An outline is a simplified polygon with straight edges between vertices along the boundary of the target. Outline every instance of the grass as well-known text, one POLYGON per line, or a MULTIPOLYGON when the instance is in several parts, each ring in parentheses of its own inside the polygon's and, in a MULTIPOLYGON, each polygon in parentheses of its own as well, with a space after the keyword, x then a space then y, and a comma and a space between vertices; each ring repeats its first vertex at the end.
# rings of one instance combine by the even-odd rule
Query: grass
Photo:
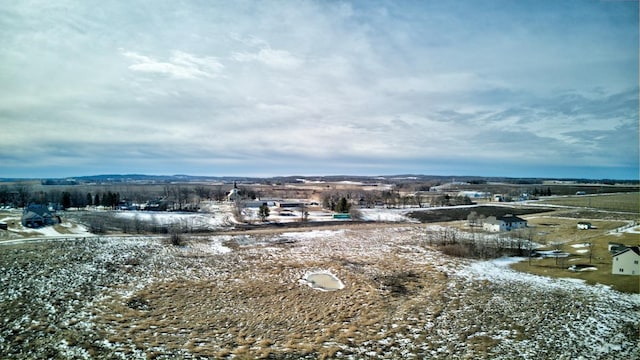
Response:
POLYGON ((605 194, 589 196, 572 196, 557 198, 552 198, 541 200, 540 203, 554 205, 558 205, 596 209, 601 210, 627 212, 637 214, 640 212, 640 193, 636 192, 629 193, 625 193, 605 194))
POLYGON ((609 232, 627 224, 627 222, 602 220, 595 220, 589 221, 597 228, 589 230, 580 230, 576 228, 577 219, 548 216, 529 218, 529 223, 536 231, 537 241, 548 244, 542 249, 558 249, 572 254, 566 259, 534 259, 530 261, 524 261, 512 265, 512 269, 539 275, 561 278, 573 278, 583 280, 590 284, 601 284, 608 285, 619 291, 630 293, 640 293, 640 279, 636 276, 611 275, 612 257, 608 250, 608 242, 618 242, 629 246, 640 244, 640 235, 622 232, 609 234, 609 232), (574 264, 592 264, 597 267, 597 271, 574 272, 567 269, 574 264), (578 250, 588 250, 588 247, 575 248, 570 245, 592 243, 593 253, 590 260, 589 252, 578 252, 578 250))
POLYGON ((250 358, 268 357, 272 352, 282 352, 283 348, 301 356, 332 358, 341 346, 359 346, 370 340, 372 335, 387 331, 392 327, 390 322, 400 311, 404 315, 408 310, 418 318, 423 310, 438 303, 438 293, 443 290, 446 279, 397 257, 371 268, 366 272, 354 272, 350 270, 351 263, 342 259, 338 262, 331 259, 323 261, 286 261, 275 267, 262 257, 252 254, 250 272, 215 282, 182 280, 151 284, 128 299, 106 302, 99 321, 116 330, 110 341, 120 342, 124 339, 132 339, 138 346, 157 341, 174 351, 181 349, 184 343, 179 329, 188 329, 199 337, 215 343, 216 347, 190 345, 192 352, 202 356, 216 357, 221 353, 250 358), (350 286, 337 292, 322 292, 301 285, 296 282, 307 268, 332 268, 350 286))

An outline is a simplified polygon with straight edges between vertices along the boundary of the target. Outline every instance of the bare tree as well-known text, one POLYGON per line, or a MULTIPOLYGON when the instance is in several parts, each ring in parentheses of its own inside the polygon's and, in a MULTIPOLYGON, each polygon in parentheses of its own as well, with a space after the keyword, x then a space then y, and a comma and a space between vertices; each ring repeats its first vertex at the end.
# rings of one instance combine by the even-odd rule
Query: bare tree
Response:
POLYGON ((470 227, 474 227, 477 225, 478 215, 476 211, 472 211, 468 214, 467 219, 467 221, 470 227))
POLYGON ((300 205, 301 218, 301 222, 307 222, 308 220, 309 214, 306 204, 304 204, 304 203, 300 205))
POLYGON ((23 207, 27 206, 31 198, 32 189, 30 185, 22 183, 18 183, 13 186, 13 190, 12 192, 14 205, 18 207, 23 207))
POLYGON ((211 194, 211 192, 209 188, 205 186, 199 185, 201 186, 196 186, 194 189, 195 194, 201 199, 209 199, 211 194))
POLYGON ((245 204, 244 203, 239 197, 236 197, 234 204, 233 213, 234 217, 237 221, 241 223, 245 222, 244 213, 245 204))

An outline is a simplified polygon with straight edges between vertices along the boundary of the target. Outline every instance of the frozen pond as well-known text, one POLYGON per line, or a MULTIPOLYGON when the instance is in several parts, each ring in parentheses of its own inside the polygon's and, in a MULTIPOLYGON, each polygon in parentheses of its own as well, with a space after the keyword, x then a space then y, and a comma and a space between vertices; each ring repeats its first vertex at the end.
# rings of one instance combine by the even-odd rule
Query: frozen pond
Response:
POLYGON ((329 273, 321 272, 307 274, 304 278, 308 285, 315 289, 327 291, 333 291, 343 289, 344 285, 341 280, 334 275, 329 273))

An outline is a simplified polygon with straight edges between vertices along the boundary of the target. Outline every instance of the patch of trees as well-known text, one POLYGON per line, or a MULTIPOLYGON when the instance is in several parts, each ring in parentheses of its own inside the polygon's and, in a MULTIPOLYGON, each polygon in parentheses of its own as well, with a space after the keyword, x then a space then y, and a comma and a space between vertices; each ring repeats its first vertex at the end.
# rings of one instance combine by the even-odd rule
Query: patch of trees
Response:
POLYGON ((0 187, 0 204, 9 205, 16 207, 24 207, 28 205, 32 197, 32 191, 31 186, 24 184, 17 184, 10 187, 5 185, 0 187))
POLYGON ((120 233, 131 234, 168 234, 171 238, 176 234, 180 235, 184 234, 206 232, 211 231, 205 227, 198 227, 187 221, 180 221, 169 224, 163 224, 156 220, 146 221, 141 220, 136 217, 119 217, 109 212, 79 212, 71 215, 76 221, 85 225, 89 231, 95 234, 120 233))
POLYGON ((541 196, 551 196, 552 194, 551 188, 549 187, 548 186, 546 190, 543 188, 538 189, 540 188, 535 187, 532 192, 531 192, 534 197, 541 196))
POLYGON ((469 258, 484 259, 495 258, 503 256, 529 256, 533 251, 534 231, 530 228, 514 230, 514 231, 496 234, 476 233, 464 233, 456 229, 446 227, 436 231, 427 231, 425 238, 425 242, 430 246, 435 247, 447 255, 451 256, 469 258))
POLYGON ((41 184, 46 186, 57 185, 64 185, 68 186, 77 185, 80 183, 76 180, 70 179, 47 179, 41 181, 41 184))
MULTIPOLYGON (((224 185, 219 184, 206 186, 202 185, 174 184, 162 185, 142 185, 92 186, 76 185, 72 187, 45 187, 28 183, 17 183, 13 185, 0 185, 0 205, 21 208, 31 204, 37 204, 59 206, 66 209, 73 208, 83 208, 87 206, 101 206, 112 209, 117 207, 120 202, 125 200, 139 204, 157 201, 161 199, 162 203, 166 205, 165 210, 194 211, 198 209, 200 201, 205 200, 226 201, 227 190, 224 185)), ((255 198, 258 194, 252 189, 241 189, 241 193, 247 198, 255 198)))
POLYGON ((468 196, 457 196, 453 197, 447 194, 445 194, 435 198, 433 205, 438 206, 448 206, 469 205, 474 204, 468 196))

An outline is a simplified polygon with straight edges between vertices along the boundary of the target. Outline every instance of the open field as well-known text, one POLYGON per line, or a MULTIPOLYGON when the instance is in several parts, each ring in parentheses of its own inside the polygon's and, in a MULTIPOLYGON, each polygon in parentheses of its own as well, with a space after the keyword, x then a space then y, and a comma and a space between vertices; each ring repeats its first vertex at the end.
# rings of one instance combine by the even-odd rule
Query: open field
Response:
POLYGON ((629 221, 603 220, 589 220, 595 228, 588 230, 580 230, 575 226, 578 220, 570 218, 551 216, 528 217, 530 227, 535 230, 538 242, 546 244, 541 250, 559 250, 570 253, 570 257, 559 259, 546 258, 520 262, 512 265, 513 269, 534 274, 555 277, 582 279, 590 284, 607 284, 620 291, 631 293, 640 293, 640 281, 637 276, 611 275, 612 257, 608 250, 608 242, 615 242, 630 246, 640 244, 640 227, 635 226, 629 227, 629 221), (594 271, 573 272, 569 270, 570 265, 591 265, 598 269, 594 271))
POLYGON ((74 240, 0 246, 2 332, 0 336, 0 351, 6 358, 23 359, 41 358, 158 359, 201 357, 210 358, 426 358, 595 358, 604 359, 633 358, 639 355, 638 335, 640 298, 603 287, 518 273, 498 262, 472 261, 447 257, 425 245, 422 227, 399 225, 393 228, 315 231, 193 237, 182 246, 171 246, 166 238, 140 237, 97 237, 74 240), (346 285, 344 289, 331 292, 317 291, 300 281, 307 273, 317 270, 333 273, 346 285))
POLYGON ((539 201, 539 203, 545 204, 587 208, 610 211, 627 212, 637 214, 640 212, 640 193, 636 192, 630 192, 628 193, 602 194, 596 195, 586 195, 549 198, 539 201))
MULTIPOLYGON (((230 221, 228 213, 138 213, 115 212, 108 220, 128 218, 165 225, 175 222, 210 232, 184 234, 180 246, 172 245, 168 235, 95 236, 73 221, 38 229, 22 228, 17 211, 2 211, 0 218, 10 224, 0 243, 0 322, 0 352, 8 359, 56 358, 92 359, 257 358, 289 359, 344 358, 493 358, 585 358, 612 359, 640 357, 637 329, 640 325, 640 298, 637 277, 613 276, 606 246, 609 240, 629 245, 638 244, 640 228, 628 225, 637 219, 637 214, 579 208, 479 206, 454 208, 423 209, 425 225, 408 216, 412 209, 366 209, 363 216, 384 222, 333 222, 312 227, 289 228, 284 224, 241 226, 230 221), (446 256, 431 246, 431 236, 438 236, 447 228, 469 231, 463 219, 473 210, 481 214, 516 213, 527 219, 536 242, 572 253, 567 259, 475 261, 446 256), (304 276, 317 271, 334 274, 346 287, 326 293, 306 285, 304 276), (597 271, 573 272, 566 269, 571 265, 592 263, 597 271), (578 231, 576 222, 589 220, 597 228, 578 231)), ((493 234, 474 233, 474 238, 491 241, 493 234)))
POLYGON ((640 227, 636 226, 640 222, 639 192, 628 193, 573 196, 544 199, 536 202, 546 205, 566 206, 551 213, 528 216, 529 226, 535 229, 538 243, 548 244, 543 249, 551 250, 558 249, 572 254, 566 259, 536 259, 515 264, 511 267, 520 271, 546 276, 581 279, 590 284, 607 284, 620 291, 635 293, 640 292, 640 282, 636 276, 611 275, 612 257, 608 250, 608 242, 615 242, 630 246, 640 244, 640 227), (597 270, 591 271, 575 272, 568 270, 571 265, 594 265, 597 270), (595 228, 588 230, 580 230, 576 228, 577 221, 589 221, 595 228), (588 242, 593 246, 585 246, 588 242))

